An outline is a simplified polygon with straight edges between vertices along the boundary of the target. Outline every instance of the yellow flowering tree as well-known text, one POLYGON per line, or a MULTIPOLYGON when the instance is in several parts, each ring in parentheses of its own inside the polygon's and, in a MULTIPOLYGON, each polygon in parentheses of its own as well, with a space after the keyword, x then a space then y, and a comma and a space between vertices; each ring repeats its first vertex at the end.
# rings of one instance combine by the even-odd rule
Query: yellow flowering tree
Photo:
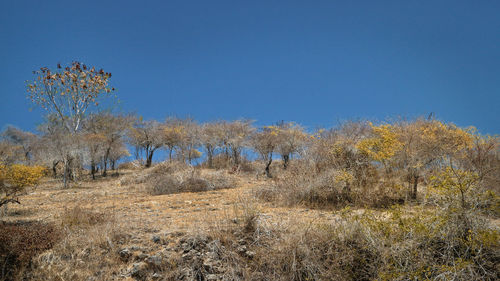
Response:
POLYGON ((458 197, 461 204, 462 209, 466 209, 468 205, 467 199, 472 192, 477 191, 478 184, 480 178, 478 174, 474 172, 455 168, 451 165, 441 171, 431 178, 432 183, 432 187, 434 188, 443 194, 453 199, 458 197))
POLYGON ((20 203, 15 197, 18 193, 23 191, 26 186, 32 186, 37 184, 44 175, 45 168, 40 166, 29 166, 20 164, 6 165, 0 163, 0 206, 5 205, 9 203, 20 203))
MULTIPOLYGON (((44 66, 38 70, 33 72, 36 77, 31 81, 27 81, 27 87, 28 97, 34 104, 38 105, 44 109, 61 124, 65 134, 74 137, 80 130, 87 113, 91 108, 99 105, 100 98, 114 91, 114 88, 110 87, 109 82, 112 74, 93 67, 88 67, 84 64, 76 61, 63 68, 59 63, 56 69, 52 70, 44 66)), ((71 168, 75 159, 71 146, 63 154, 62 161, 64 164, 64 187, 68 188, 68 183, 72 173, 71 168)))
POLYGON ((395 131, 393 126, 389 124, 384 124, 376 126, 371 123, 369 123, 372 129, 373 136, 362 140, 358 143, 357 147, 361 153, 365 154, 375 161, 379 162, 385 165, 388 160, 393 157, 400 148, 401 144, 395 131))
POLYGON ((372 136, 364 139, 358 142, 357 147, 360 152, 374 161, 381 163, 388 169, 401 170, 406 178, 411 199, 417 199, 418 183, 424 170, 429 169, 432 165, 441 163, 450 159, 454 159, 465 152, 472 144, 472 139, 471 128, 463 129, 451 124, 446 124, 437 120, 430 120, 418 119, 414 121, 403 121, 393 124, 384 124, 377 126, 370 123, 372 130, 372 136))

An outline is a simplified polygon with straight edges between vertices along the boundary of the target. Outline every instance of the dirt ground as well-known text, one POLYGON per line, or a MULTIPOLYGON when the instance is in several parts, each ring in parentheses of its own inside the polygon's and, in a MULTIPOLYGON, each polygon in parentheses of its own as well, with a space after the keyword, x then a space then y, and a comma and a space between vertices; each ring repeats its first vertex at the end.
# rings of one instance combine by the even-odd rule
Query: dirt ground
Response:
POLYGON ((49 179, 19 198, 21 204, 9 205, 9 215, 3 218, 6 221, 38 221, 59 223, 61 214, 70 209, 77 207, 99 213, 114 219, 117 224, 128 229, 129 233, 139 236, 160 232, 186 231, 209 228, 234 219, 249 211, 258 212, 268 223, 279 224, 299 220, 304 223, 327 223, 336 217, 333 211, 316 210, 297 207, 289 208, 275 206, 271 204, 256 200, 252 195, 255 189, 266 184, 267 179, 258 179, 254 176, 248 175, 238 175, 235 188, 193 193, 182 193, 166 195, 149 195, 142 184, 132 184, 122 185, 119 180, 126 176, 133 175, 133 171, 120 171, 120 176, 103 179, 82 181, 75 187, 68 189, 62 189, 60 181, 49 179))

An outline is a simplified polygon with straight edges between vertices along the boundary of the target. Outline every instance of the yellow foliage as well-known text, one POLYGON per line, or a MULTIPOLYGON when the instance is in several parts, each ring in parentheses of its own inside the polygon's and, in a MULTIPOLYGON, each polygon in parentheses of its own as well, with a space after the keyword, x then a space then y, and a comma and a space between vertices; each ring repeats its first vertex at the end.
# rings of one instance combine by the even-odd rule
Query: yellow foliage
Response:
POLYGON ((477 173, 465 170, 455 169, 451 167, 447 167, 436 176, 431 177, 431 186, 437 191, 445 195, 452 196, 456 196, 460 195, 464 205, 467 193, 473 189, 479 178, 477 173))
POLYGON ((200 152, 200 151, 196 149, 192 149, 191 152, 191 158, 196 159, 196 158, 200 158, 202 156, 202 152, 200 152))
POLYGON ((30 166, 18 164, 12 165, 0 165, 0 181, 9 186, 20 188, 28 186, 36 185, 43 176, 45 172, 45 168, 40 166, 30 166))
POLYGON ((398 139, 398 135, 395 133, 393 125, 385 124, 379 126, 375 126, 371 123, 369 123, 372 129, 375 136, 373 137, 361 140, 357 145, 357 147, 360 151, 376 161, 382 162, 393 157, 400 148, 402 144, 398 139))
POLYGON ((338 171, 338 172, 335 176, 335 181, 336 183, 340 183, 343 182, 347 184, 351 183, 354 179, 354 177, 351 172, 348 171, 344 169, 345 170, 338 171))

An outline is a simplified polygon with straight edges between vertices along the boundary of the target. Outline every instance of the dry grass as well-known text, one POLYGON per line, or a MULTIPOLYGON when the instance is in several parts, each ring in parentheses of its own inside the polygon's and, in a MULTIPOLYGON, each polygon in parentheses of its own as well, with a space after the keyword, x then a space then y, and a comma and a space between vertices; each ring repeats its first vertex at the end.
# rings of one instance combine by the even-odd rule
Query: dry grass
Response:
POLYGON ((267 202, 276 202, 285 206, 298 206, 325 209, 338 209, 347 206, 355 206, 363 208, 387 208, 395 204, 401 204, 405 202, 404 193, 395 191, 394 182, 381 182, 366 186, 362 186, 356 185, 351 182, 347 184, 344 180, 338 180, 343 177, 340 171, 333 169, 326 169, 319 172, 313 168, 306 165, 298 164, 290 166, 287 170, 280 173, 271 181, 255 190, 255 196, 267 202))
MULTIPOLYGON (((260 186, 275 186, 273 180, 259 179, 247 174, 229 175, 226 171, 200 170, 195 173, 213 184, 221 177, 230 176, 234 181, 229 189, 218 189, 200 192, 185 192, 162 195, 152 195, 147 192, 147 176, 183 173, 185 167, 158 166, 144 170, 124 170, 121 178, 84 182, 80 185, 89 187, 61 190, 56 181, 48 180, 41 186, 20 198, 22 205, 11 206, 10 215, 3 219, 11 224, 19 220, 43 221, 59 228, 61 235, 57 243, 30 256, 29 270, 18 273, 28 280, 306 280, 400 280, 429 278, 434 279, 477 279, 494 280, 498 267, 498 241, 494 240, 499 227, 484 220, 470 228, 479 239, 474 239, 468 244, 460 243, 460 232, 454 232, 457 218, 440 222, 436 209, 418 210, 406 205, 402 210, 380 209, 375 211, 355 210, 309 209, 309 204, 283 204, 284 192, 272 192, 267 201, 257 200, 253 196, 260 186), (480 254, 463 251, 463 245, 473 245, 481 250, 480 254), (462 268, 456 264, 464 260, 462 268)), ((342 195, 342 186, 336 186, 338 192, 342 195)), ((326 178, 318 178, 317 182, 325 182, 326 178)))
POLYGON ((31 264, 32 258, 49 249, 60 239, 61 235, 59 230, 53 225, 30 221, 23 221, 11 223, 0 222, 0 280, 12 280, 21 278, 31 264))
POLYGON ((220 189, 231 188, 235 187, 235 179, 225 171, 207 171, 202 174, 201 170, 190 167, 184 167, 186 168, 173 171, 164 169, 157 169, 162 172, 155 171, 147 176, 146 181, 146 188, 149 193, 153 195, 161 195, 185 192, 196 192, 211 191, 220 189))

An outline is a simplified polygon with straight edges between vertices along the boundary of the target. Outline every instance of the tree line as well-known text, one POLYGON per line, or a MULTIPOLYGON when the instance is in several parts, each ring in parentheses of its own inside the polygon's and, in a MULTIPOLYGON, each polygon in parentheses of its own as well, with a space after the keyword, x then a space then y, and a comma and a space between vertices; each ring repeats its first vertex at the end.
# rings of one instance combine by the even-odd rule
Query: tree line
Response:
MULTIPOLYGON (((78 180, 81 171, 88 170, 94 180, 98 174, 106 178, 109 169, 115 170, 118 162, 133 154, 146 168, 152 166, 155 153, 160 149, 165 151, 169 161, 177 160, 189 163, 204 156, 203 165, 209 168, 219 167, 221 162, 227 167, 238 168, 244 160, 243 150, 252 149, 264 165, 261 172, 272 178, 272 163, 278 158, 284 171, 295 161, 302 164, 303 169, 313 169, 317 172, 334 169, 336 179, 343 182, 347 191, 354 186, 367 186, 381 175, 386 179, 396 179, 407 184, 408 195, 415 200, 417 196, 419 183, 430 178, 435 171, 449 171, 453 179, 460 179, 460 171, 466 171, 468 176, 478 180, 498 184, 500 148, 498 136, 481 135, 475 128, 463 128, 431 118, 403 119, 375 124, 368 121, 348 121, 332 128, 307 131, 297 123, 281 121, 271 125, 256 127, 253 121, 246 119, 229 121, 223 120, 201 123, 191 118, 168 117, 164 120, 146 120, 133 114, 115 113, 99 108, 100 101, 116 90, 108 84, 112 74, 75 61, 67 67, 58 66, 54 71, 44 67, 34 72, 35 78, 27 84, 28 96, 34 103, 47 110, 43 123, 37 127, 37 133, 28 132, 9 126, 3 131, 0 143, 0 163, 7 166, 15 164, 44 166, 56 178, 60 172, 65 188, 69 186, 69 182, 78 180)), ((4 179, 0 186, 13 186, 4 179)))

